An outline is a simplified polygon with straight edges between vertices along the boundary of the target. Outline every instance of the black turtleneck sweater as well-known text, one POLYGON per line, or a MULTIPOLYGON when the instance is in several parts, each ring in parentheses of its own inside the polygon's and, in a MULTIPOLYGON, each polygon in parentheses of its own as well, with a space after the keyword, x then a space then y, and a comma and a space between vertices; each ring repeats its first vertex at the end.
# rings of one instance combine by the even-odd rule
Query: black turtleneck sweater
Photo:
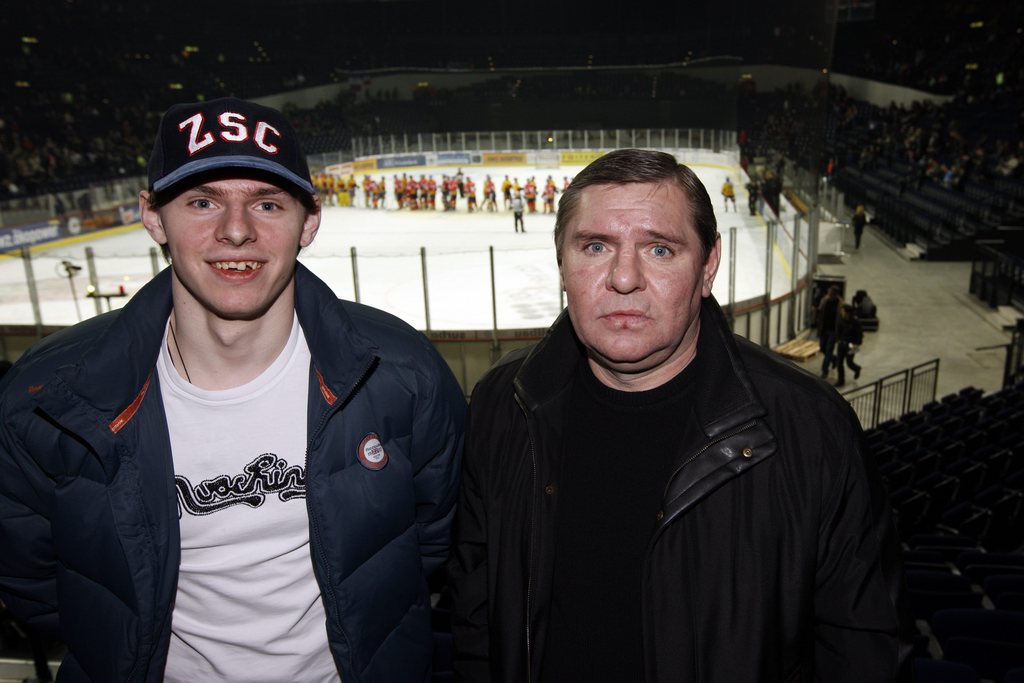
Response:
POLYGON ((662 509, 665 489, 691 409, 693 363, 668 382, 649 391, 621 392, 599 383, 584 359, 575 374, 558 484, 555 556, 551 611, 541 677, 542 683, 569 683, 574 681, 626 683, 643 679, 643 665, 640 599, 640 581, 646 550, 662 509))

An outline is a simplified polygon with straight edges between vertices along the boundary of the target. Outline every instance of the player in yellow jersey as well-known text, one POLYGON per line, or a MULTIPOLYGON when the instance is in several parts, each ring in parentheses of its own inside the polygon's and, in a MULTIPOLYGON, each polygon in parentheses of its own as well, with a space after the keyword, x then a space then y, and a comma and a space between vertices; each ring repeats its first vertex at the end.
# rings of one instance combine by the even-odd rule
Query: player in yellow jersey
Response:
POLYGON ((504 208, 507 210, 511 208, 512 200, 512 184, 507 175, 506 175, 501 185, 504 201, 504 208))
POLYGON ((477 210, 476 186, 473 180, 469 177, 465 177, 463 188, 463 192, 467 202, 467 207, 469 214, 477 210))
POLYGON ((735 190, 730 178, 726 177, 725 181, 722 186, 721 192, 724 199, 725 212, 728 212, 729 203, 732 202, 732 207, 734 212, 738 211, 736 205, 735 194, 735 190))

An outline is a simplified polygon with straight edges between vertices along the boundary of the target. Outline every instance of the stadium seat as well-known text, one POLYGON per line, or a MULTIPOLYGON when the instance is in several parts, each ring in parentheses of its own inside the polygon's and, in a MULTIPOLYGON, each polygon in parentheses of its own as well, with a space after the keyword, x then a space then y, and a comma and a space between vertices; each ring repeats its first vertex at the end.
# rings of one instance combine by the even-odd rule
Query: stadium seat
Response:
POLYGON ((915 619, 929 620, 936 611, 944 609, 965 608, 982 608, 983 594, 974 590, 970 581, 966 578, 951 572, 906 570, 905 577, 910 605, 915 619))
POLYGON ((1011 576, 1013 575, 1024 576, 1024 567, 1020 567, 1008 566, 1000 564, 970 564, 964 568, 963 573, 976 583, 980 584, 984 582, 986 577, 993 576, 1011 576))
POLYGON ((943 658, 968 664, 975 668, 983 678, 998 678, 1009 669, 1024 665, 1024 613, 1001 610, 975 609, 945 609, 936 611, 930 620, 931 629, 943 653, 943 658))
POLYGON ((917 480, 915 487, 927 493, 929 500, 929 504, 924 521, 933 523, 937 521, 955 499, 959 483, 956 478, 939 472, 932 472, 917 480))
POLYGON ((896 460, 894 460, 879 467, 879 472, 884 480, 889 491, 895 491, 899 489, 910 485, 915 477, 915 471, 912 465, 896 460))
POLYGON ((902 487, 890 495, 890 504, 894 510, 895 522, 901 536, 907 536, 915 529, 929 507, 929 498, 926 493, 909 487, 902 487))
POLYGON ((1001 683, 1024 683, 1024 667, 1010 669, 1005 673, 1001 683))
MULTIPOLYGON (((1005 673, 1014 668, 1024 666, 1024 645, 1020 641, 1014 642, 996 641, 966 636, 955 636, 947 639, 942 648, 945 659, 966 664, 976 670, 981 677, 988 679, 1001 680, 1005 673)), ((1024 612, 1019 615, 1024 619, 1024 612)))
POLYGON ((936 660, 917 656, 914 660, 913 673, 913 680, 925 683, 979 683, 980 679, 976 671, 968 665, 958 662, 936 660))
POLYGON ((915 534, 908 539, 908 546, 912 549, 922 550, 927 549, 941 549, 945 550, 952 549, 954 555, 946 557, 952 559, 962 552, 977 548, 979 544, 977 538, 968 537, 949 534, 915 534))
POLYGON ((975 565, 985 565, 1015 567, 1024 567, 1024 554, 1014 553, 1003 553, 981 552, 969 550, 959 554, 953 563, 963 572, 968 566, 975 565))
POLYGON ((984 578, 982 584, 984 591, 993 601, 1000 596, 1007 593, 1024 593, 1024 575, 1014 574, 1004 574, 1002 575, 991 575, 984 578))
POLYGON ((959 483, 956 499, 958 501, 971 501, 974 496, 987 482, 987 467, 983 464, 965 458, 960 459, 944 468, 943 472, 956 478, 959 483))
POLYGON ((1004 593, 992 601, 996 609, 1006 610, 1020 612, 1024 612, 1024 592, 1018 593, 1004 593))

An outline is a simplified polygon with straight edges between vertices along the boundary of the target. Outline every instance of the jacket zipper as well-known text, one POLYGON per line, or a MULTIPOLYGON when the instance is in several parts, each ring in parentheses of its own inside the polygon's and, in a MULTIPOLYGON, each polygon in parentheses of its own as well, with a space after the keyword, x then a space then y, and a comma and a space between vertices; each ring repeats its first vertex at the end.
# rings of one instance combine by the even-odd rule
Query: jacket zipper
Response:
MULTIPOLYGON (((526 645, 526 669, 527 683, 532 680, 532 639, 531 618, 532 596, 534 573, 534 543, 536 528, 536 499, 531 505, 528 549, 528 575, 527 579, 525 633, 526 645)), ((529 414, 518 395, 514 393, 514 397, 527 422, 527 427, 531 464, 531 496, 537 496, 537 463, 534 439, 529 426, 529 414)))
MULTIPOLYGON (((679 472, 696 459, 716 445, 745 431, 756 425, 758 421, 754 420, 746 423, 710 441, 679 465, 671 474, 666 483, 663 495, 663 501, 667 496, 669 487, 679 472)), ((644 566, 643 577, 648 576, 650 556, 654 546, 665 528, 665 523, 662 521, 651 540, 644 557, 644 566)), ((644 604, 644 588, 643 584, 644 578, 641 578, 642 584, 640 588, 641 600, 641 608, 644 604)))
MULTIPOLYGON (((318 558, 324 569, 326 586, 320 586, 321 590, 326 592, 336 626, 346 641, 351 653, 351 645, 341 623, 340 615, 336 609, 336 601, 330 576, 331 569, 323 550, 323 544, 317 519, 312 509, 312 500, 310 489, 307 484, 306 494, 307 498, 307 511, 312 529, 318 558)), ((374 356, 367 365, 357 381, 353 384, 351 389, 328 410, 324 412, 313 432, 308 438, 304 456, 305 471, 309 473, 309 457, 311 444, 323 429, 327 421, 342 409, 358 389, 366 380, 378 363, 379 359, 374 356)))
MULTIPOLYGON (((757 420, 752 420, 712 440, 707 443, 677 467, 671 474, 666 483, 663 495, 663 502, 667 497, 669 488, 676 477, 681 471, 696 459, 716 445, 745 431, 751 428, 757 424, 757 420)), ((649 555, 655 543, 660 536, 664 527, 664 522, 658 528, 648 547, 646 555, 649 555)))

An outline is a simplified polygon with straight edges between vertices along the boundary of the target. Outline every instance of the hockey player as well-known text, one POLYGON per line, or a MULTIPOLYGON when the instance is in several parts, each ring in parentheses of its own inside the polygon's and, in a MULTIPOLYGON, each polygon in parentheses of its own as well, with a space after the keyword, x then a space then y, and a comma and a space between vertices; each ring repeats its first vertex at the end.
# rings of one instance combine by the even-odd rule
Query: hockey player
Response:
POLYGON ((725 181, 722 186, 721 192, 724 200, 724 204, 725 212, 728 212, 728 209, 730 202, 732 203, 733 211, 737 211, 735 196, 735 190, 730 178, 726 177, 725 181))
POLYGON ((348 206, 355 207, 355 199, 357 184, 353 174, 349 174, 345 180, 345 189, 348 194, 348 206))
POLYGON ((420 209, 428 209, 428 187, 426 175, 422 174, 421 175, 418 186, 418 196, 417 201, 420 209))
POLYGON ((504 200, 503 205, 506 210, 511 209, 512 199, 512 183, 509 179, 508 175, 505 176, 501 186, 504 200))
POLYGON ((373 182, 370 176, 367 173, 362 180, 362 188, 364 200, 364 208, 370 208, 373 195, 371 187, 373 182))
POLYGON ((377 197, 378 187, 377 182, 368 176, 364 181, 364 191, 366 196, 367 208, 378 209, 378 195, 377 197))
POLYGON ((396 208, 400 209, 404 207, 405 188, 408 180, 406 174, 402 174, 400 179, 396 174, 394 181, 394 194, 396 201, 396 208))
POLYGON ((484 196, 484 206, 488 212, 496 212, 496 193, 495 184, 488 174, 485 179, 483 190, 484 196))
POLYGON ((524 196, 526 200, 528 211, 531 214, 537 213, 536 212, 537 186, 533 177, 529 177, 527 181, 524 190, 524 196))
POLYGON ((418 203, 418 181, 413 177, 407 181, 405 189, 405 202, 410 210, 416 210, 419 208, 418 203))
POLYGON ((556 192, 556 188, 553 180, 549 177, 542 192, 543 206, 543 213, 548 214, 554 214, 554 201, 556 192))
POLYGON ((457 207, 457 200, 459 196, 459 180, 455 175, 448 178, 448 204, 445 210, 455 211, 457 207))
POLYGON ((429 176, 427 180, 427 188, 428 208, 432 210, 436 210, 437 183, 432 176, 429 176))

